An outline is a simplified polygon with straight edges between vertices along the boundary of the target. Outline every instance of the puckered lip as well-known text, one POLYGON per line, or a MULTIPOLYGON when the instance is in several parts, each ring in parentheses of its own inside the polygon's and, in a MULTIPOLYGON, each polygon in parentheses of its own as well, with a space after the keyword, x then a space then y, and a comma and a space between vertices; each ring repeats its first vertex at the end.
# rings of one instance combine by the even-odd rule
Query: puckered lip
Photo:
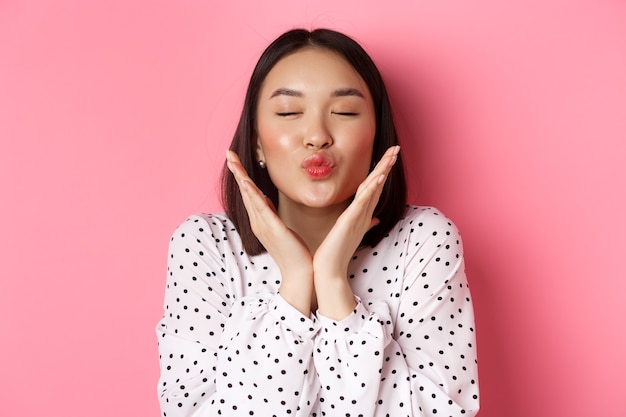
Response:
POLYGON ((306 158, 302 162, 301 167, 304 169, 309 169, 313 168, 322 167, 332 168, 336 165, 334 159, 330 156, 322 152, 318 152, 306 158))

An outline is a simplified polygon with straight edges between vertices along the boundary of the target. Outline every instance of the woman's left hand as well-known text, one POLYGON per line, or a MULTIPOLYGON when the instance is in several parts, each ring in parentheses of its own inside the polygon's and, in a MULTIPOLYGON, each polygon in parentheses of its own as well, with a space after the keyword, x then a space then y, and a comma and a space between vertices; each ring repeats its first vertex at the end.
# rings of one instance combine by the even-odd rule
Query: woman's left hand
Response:
POLYGON ((351 259, 367 231, 378 224, 379 220, 372 215, 378 203, 384 184, 391 169, 396 162, 400 147, 395 145, 387 150, 372 172, 368 176, 359 186, 352 202, 340 216, 327 236, 314 254, 313 261, 315 291, 317 295, 318 306, 320 313, 328 317, 338 320, 345 317, 351 312, 355 305, 353 294, 347 279, 347 268, 351 259))

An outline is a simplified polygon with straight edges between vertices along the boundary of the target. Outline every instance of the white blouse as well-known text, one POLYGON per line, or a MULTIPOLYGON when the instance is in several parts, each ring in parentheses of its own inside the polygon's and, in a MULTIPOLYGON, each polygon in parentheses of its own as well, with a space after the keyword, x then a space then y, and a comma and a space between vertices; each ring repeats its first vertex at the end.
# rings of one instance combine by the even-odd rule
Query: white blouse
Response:
POLYGON ((268 253, 252 257, 246 255, 234 226, 224 215, 193 215, 179 226, 171 238, 164 315, 157 327, 161 373, 158 386, 163 416, 364 416, 474 416, 479 408, 473 308, 465 273, 461 238, 454 224, 434 208, 408 206, 405 216, 375 248, 363 247, 356 252, 349 266, 349 279, 358 303, 352 314, 339 322, 318 314, 303 315, 277 293, 282 278, 276 265, 268 253))

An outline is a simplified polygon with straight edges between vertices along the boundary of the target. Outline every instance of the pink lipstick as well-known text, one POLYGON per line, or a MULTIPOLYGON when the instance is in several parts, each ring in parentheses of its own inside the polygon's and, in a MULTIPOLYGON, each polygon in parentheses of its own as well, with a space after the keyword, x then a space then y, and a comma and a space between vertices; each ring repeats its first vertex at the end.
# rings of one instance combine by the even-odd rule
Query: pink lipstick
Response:
POLYGON ((330 175, 332 172, 335 164, 333 159, 329 156, 325 154, 321 153, 317 153, 308 157, 303 161, 301 166, 307 173, 311 178, 316 179, 322 179, 330 175))

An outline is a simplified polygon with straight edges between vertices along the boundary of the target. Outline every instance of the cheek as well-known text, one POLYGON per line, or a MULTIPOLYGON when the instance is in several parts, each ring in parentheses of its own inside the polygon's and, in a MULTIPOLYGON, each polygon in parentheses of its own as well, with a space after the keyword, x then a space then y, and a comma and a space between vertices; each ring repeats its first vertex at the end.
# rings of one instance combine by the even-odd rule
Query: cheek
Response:
POLYGON ((257 128, 260 141, 267 158, 271 158, 273 154, 284 152, 293 146, 295 134, 291 131, 287 130, 279 125, 265 122, 267 123, 259 123, 257 128))
POLYGON ((368 168, 372 161, 373 148, 374 144, 375 128, 371 125, 364 125, 355 133, 354 137, 358 137, 361 139, 353 142, 353 146, 352 153, 357 157, 357 161, 361 162, 361 165, 367 166, 368 168))
POLYGON ((359 166, 359 168, 362 173, 363 177, 366 177, 369 173, 371 169, 373 163, 372 159, 373 149, 373 141, 369 143, 369 146, 363 146, 362 148, 355 152, 359 166))

